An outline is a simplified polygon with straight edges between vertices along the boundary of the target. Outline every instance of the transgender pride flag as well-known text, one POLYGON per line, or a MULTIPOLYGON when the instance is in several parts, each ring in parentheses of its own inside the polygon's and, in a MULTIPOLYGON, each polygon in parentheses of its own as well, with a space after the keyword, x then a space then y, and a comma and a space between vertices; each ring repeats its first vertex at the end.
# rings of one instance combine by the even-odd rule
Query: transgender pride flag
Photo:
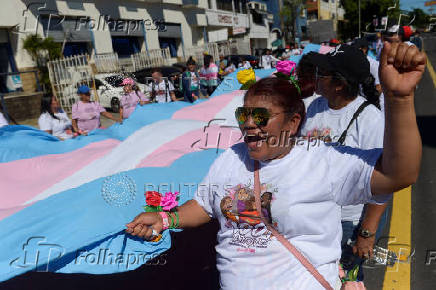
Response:
MULTIPOLYGON (((82 273, 103 274, 133 270, 170 248, 171 244, 169 232, 165 231, 161 240, 155 244, 124 234, 125 225, 141 212, 145 203, 144 190, 171 191, 181 191, 181 204, 192 198, 197 184, 201 182, 213 162, 225 149, 242 139, 234 115, 234 109, 242 104, 244 92, 238 90, 240 86, 234 73, 223 81, 211 98, 191 104, 181 102, 148 105, 136 108, 135 112, 122 125, 116 124, 105 130, 97 130, 88 135, 65 141, 60 141, 46 133, 27 126, 8 126, 0 129, 0 282, 29 271, 45 271, 67 273, 82 273)), ((259 78, 270 76, 274 70, 257 70, 256 74, 259 78)))
MULTIPOLYGON (((182 102, 138 106, 134 113, 122 125, 116 124, 105 130, 97 130, 88 135, 65 141, 60 141, 46 133, 27 126, 7 126, 0 130, 0 282, 28 271, 39 271, 104 274, 136 269, 171 246, 170 235, 166 230, 158 243, 147 242, 125 234, 125 225, 141 212, 145 203, 144 190, 180 191, 182 203, 192 198, 197 184, 201 182, 215 158, 225 149, 242 139, 234 115, 235 107, 242 105, 244 91, 236 90, 240 87, 234 73, 223 82, 211 98, 191 104, 182 102)), ((270 76, 273 70, 255 72, 260 77, 270 76)))

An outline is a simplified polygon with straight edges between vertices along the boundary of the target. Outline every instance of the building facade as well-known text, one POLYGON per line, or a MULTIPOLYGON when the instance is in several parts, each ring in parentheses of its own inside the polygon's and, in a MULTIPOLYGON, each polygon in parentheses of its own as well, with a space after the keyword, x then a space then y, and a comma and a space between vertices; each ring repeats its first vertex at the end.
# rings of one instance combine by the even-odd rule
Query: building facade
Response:
POLYGON ((345 11, 339 0, 309 0, 306 2, 307 14, 307 22, 313 22, 319 20, 333 20, 334 31, 337 31, 339 21, 343 21, 344 17, 345 11))
POLYGON ((80 1, 50 0, 43 1, 24 0, 9 0, 4 2, 0 11, 0 72, 20 71, 36 67, 35 63, 23 48, 23 42, 29 34, 37 34, 43 37, 51 37, 57 42, 62 44, 64 56, 86 53, 91 55, 116 52, 122 58, 137 52, 168 47, 172 57, 176 60, 192 47, 200 46, 210 42, 216 42, 232 40, 247 48, 245 53, 249 54, 256 48, 268 48, 275 37, 271 32, 274 16, 266 10, 268 1, 223 0, 112 0, 109 5, 108 0, 80 1))

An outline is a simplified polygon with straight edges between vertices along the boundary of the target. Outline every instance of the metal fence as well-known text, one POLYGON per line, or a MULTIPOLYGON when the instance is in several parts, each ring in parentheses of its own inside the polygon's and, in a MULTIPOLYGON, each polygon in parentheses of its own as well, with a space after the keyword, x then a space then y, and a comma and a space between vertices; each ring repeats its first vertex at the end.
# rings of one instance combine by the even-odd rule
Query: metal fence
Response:
POLYGON ((120 62, 117 53, 108 53, 104 54, 97 54, 94 56, 95 66, 96 64, 96 69, 98 73, 105 73, 116 72, 120 71, 120 62))
MULTIPOLYGON (((91 67, 89 63, 89 55, 78 55, 51 61, 48 62, 49 75, 52 88, 54 94, 58 99, 64 111, 71 112, 71 108, 74 103, 78 101, 77 88, 81 85, 85 84, 92 88, 95 88, 95 82, 91 67)), ((98 97, 94 89, 94 99, 98 101, 98 97)))
POLYGON ((170 65, 171 56, 169 48, 163 49, 154 49, 147 52, 141 52, 131 55, 131 59, 133 66, 133 71, 137 71, 146 68, 163 66, 170 65))

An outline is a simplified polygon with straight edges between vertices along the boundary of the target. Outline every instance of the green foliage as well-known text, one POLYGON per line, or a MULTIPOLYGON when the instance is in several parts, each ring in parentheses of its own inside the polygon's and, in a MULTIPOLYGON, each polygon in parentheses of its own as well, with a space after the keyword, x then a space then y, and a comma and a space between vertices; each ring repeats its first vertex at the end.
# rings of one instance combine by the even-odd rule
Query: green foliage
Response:
MULTIPOLYGON (((372 23, 374 16, 380 19, 385 16, 389 17, 388 27, 396 23, 398 19, 400 12, 398 0, 360 0, 361 12, 361 31, 364 32, 367 25, 372 23), (396 3, 396 8, 388 11, 388 8, 395 6, 396 3)), ((345 16, 344 14, 345 21, 340 26, 340 33, 343 39, 358 37, 359 25, 359 1, 355 0, 341 0, 341 3, 345 10, 345 16)), ((370 26, 370 31, 374 31, 374 27, 370 26)))
POLYGON ((289 42, 288 38, 289 32, 292 32, 293 37, 295 37, 296 23, 296 22, 298 15, 299 8, 302 8, 306 1, 304 0, 284 0, 283 2, 283 6, 280 12, 280 15, 283 20, 285 32, 285 37, 287 42, 289 42))
POLYGON ((51 87, 49 79, 49 75, 47 65, 47 61, 54 59, 60 58, 62 54, 62 47, 60 43, 56 43, 53 39, 49 37, 44 39, 38 35, 34 34, 35 35, 29 35, 24 39, 23 44, 23 48, 29 53, 32 58, 36 63, 39 71, 40 82, 43 86, 45 91, 51 91, 51 87))
POLYGON ((412 18, 415 17, 414 21, 411 25, 415 26, 417 28, 426 28, 427 26, 430 22, 430 15, 426 14, 426 12, 419 8, 414 8, 409 14, 410 19, 414 19, 412 18))

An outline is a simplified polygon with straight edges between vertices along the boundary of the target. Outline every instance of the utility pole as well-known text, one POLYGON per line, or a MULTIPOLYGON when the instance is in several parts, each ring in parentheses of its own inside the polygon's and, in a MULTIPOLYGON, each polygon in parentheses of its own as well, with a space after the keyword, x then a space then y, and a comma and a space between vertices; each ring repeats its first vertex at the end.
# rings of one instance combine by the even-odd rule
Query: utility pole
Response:
POLYGON ((359 38, 361 38, 361 1, 359 0, 358 3, 358 11, 359 15, 358 15, 359 17, 358 24, 359 28, 358 26, 359 32, 359 38))

